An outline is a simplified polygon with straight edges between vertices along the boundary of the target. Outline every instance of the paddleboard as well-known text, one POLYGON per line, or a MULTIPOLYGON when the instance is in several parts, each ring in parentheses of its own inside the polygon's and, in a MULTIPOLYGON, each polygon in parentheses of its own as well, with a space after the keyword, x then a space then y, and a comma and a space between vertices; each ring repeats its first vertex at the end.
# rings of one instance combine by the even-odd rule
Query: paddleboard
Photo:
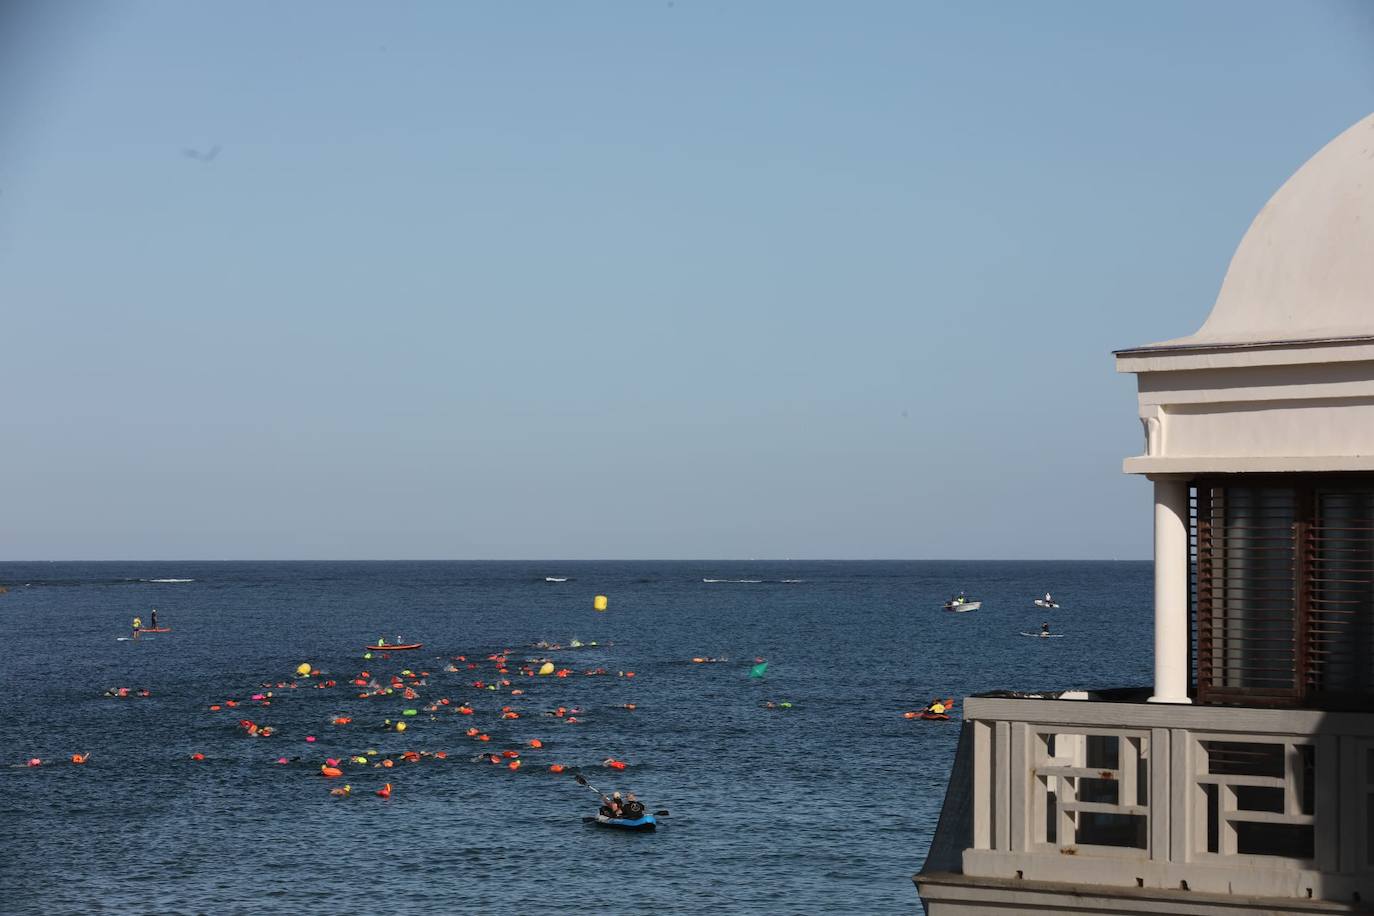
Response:
POLYGON ((1041 638, 1062 638, 1065 634, 1038 633, 1022 632, 1019 634, 1026 637, 1041 638))

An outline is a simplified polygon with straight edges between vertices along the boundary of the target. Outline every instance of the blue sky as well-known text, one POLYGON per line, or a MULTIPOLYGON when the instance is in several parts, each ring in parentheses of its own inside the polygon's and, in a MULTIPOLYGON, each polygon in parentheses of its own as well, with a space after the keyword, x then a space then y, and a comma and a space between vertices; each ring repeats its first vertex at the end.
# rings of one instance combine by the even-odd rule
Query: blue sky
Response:
POLYGON ((1120 460, 1141 448, 1131 377, 1115 376, 1110 350, 1190 333, 1205 319, 1238 238, 1269 195, 1319 146, 1374 108, 1374 6, 1357 3, 673 3, 636 4, 114 3, 8 6, 0 21, 0 370, 4 422, 2 558, 1147 558, 1150 549, 1149 483, 1120 474, 1120 460))

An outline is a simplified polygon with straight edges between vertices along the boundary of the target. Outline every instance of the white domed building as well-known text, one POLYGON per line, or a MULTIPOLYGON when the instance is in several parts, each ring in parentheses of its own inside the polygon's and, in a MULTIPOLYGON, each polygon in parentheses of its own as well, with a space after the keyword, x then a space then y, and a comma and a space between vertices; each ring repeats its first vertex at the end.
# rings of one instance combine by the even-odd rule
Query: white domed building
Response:
POLYGON ((1117 352, 1117 369, 1137 375, 1145 453, 1125 460, 1125 471, 1150 478, 1155 494, 1155 675, 1150 688, 1035 696, 971 696, 940 827, 917 884, 931 916, 1016 912, 1218 914, 1367 912, 1374 901, 1374 115, 1338 136, 1300 168, 1261 209, 1236 250, 1212 312, 1195 335, 1117 352))

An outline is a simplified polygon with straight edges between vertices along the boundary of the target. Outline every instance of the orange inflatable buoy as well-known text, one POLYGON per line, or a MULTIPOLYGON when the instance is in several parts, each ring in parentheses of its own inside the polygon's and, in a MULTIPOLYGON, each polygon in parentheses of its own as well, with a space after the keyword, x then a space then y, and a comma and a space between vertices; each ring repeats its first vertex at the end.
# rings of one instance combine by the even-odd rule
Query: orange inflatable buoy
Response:
POLYGON ((216 704, 209 707, 210 711, 219 711, 222 709, 222 705, 216 704))
POLYGON ((89 752, 84 754, 72 754, 70 758, 71 763, 78 765, 86 763, 89 756, 89 752))
POLYGON ((562 773, 565 769, 564 765, 555 763, 549 766, 549 771, 553 773, 562 773))
POLYGON ((205 759, 205 755, 200 752, 196 752, 191 755, 191 759, 194 761, 202 761, 205 759))
POLYGON ((469 727, 466 731, 466 735, 470 737, 475 737, 479 734, 479 730, 475 727, 469 727))
POLYGON ((541 740, 537 739, 529 739, 528 746, 532 748, 542 748, 543 745, 541 740))
POLYGON ((321 774, 327 778, 336 778, 343 775, 341 768, 325 765, 321 767, 321 774))
POLYGON ((438 759, 446 759, 448 755, 446 751, 438 751, 433 755, 438 759))
POLYGON ((384 759, 381 764, 385 768, 392 768, 395 762, 390 759, 384 759))
POLYGON ((490 736, 486 734, 481 734, 477 736, 477 740, 484 742, 490 742, 490 736))
POLYGON ((508 768, 513 771, 519 769, 521 766, 521 761, 517 759, 518 760, 513 760, 508 764, 508 768))
POLYGON ((504 750, 501 752, 501 756, 507 758, 515 758, 519 756, 519 752, 512 750, 504 750))
POLYGON ((392 791, 392 786, 390 783, 386 783, 383 788, 376 790, 376 795, 383 798, 390 798, 392 791))
POLYGON ((604 766, 619 770, 623 770, 628 766, 625 762, 612 758, 607 758, 603 763, 604 766))

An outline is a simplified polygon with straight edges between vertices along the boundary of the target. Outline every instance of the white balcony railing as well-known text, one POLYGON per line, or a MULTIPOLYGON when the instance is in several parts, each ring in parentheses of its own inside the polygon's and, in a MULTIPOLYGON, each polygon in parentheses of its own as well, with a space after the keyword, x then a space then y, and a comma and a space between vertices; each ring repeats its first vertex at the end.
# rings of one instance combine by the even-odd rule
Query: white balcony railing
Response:
POLYGON ((1374 898, 1374 716, 1306 711, 1106 702, 1084 699, 972 697, 963 710, 972 727, 973 761, 972 847, 963 853, 963 873, 971 876, 1345 901, 1374 898))

